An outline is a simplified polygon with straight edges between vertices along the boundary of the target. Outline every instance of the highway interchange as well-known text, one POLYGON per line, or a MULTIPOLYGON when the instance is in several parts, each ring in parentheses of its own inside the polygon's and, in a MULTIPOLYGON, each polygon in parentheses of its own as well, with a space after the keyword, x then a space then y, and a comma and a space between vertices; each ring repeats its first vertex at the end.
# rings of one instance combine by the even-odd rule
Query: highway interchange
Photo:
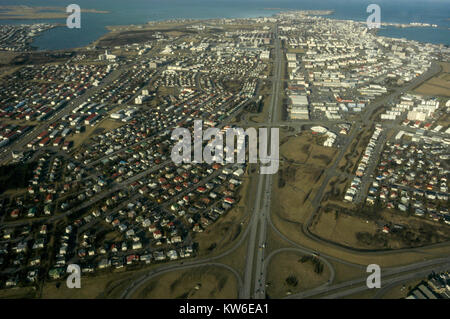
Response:
MULTIPOLYGON (((334 284, 336 273, 331 262, 337 262, 364 272, 367 266, 351 262, 346 259, 316 251, 291 240, 278 230, 271 220, 271 196, 273 179, 273 175, 255 174, 256 182, 253 208, 247 207, 251 212, 251 216, 247 226, 230 249, 213 257, 201 258, 187 262, 177 262, 167 266, 163 265, 132 281, 122 293, 121 298, 133 298, 138 290, 152 279, 164 273, 184 270, 196 267, 207 266, 221 267, 230 271, 234 276, 238 284, 238 299, 266 299, 266 283, 268 266, 273 257, 282 252, 292 251, 302 254, 312 254, 321 260, 330 271, 330 276, 327 282, 316 288, 287 296, 287 298, 339 298, 367 291, 366 280, 368 275, 358 278, 334 284), (245 268, 242 274, 220 260, 236 251, 240 247, 246 244, 245 268), (268 227, 280 238, 289 243, 292 247, 273 250, 267 254, 267 237, 268 227)), ((320 206, 326 187, 333 176, 338 176, 344 173, 337 171, 337 166, 360 131, 373 124, 374 114, 381 106, 392 103, 401 94, 409 90, 438 73, 441 67, 434 64, 430 70, 407 85, 394 91, 376 102, 371 104, 363 115, 360 122, 354 126, 346 141, 342 146, 333 164, 326 170, 324 181, 312 200, 313 211, 300 231, 309 238, 325 246, 336 248, 352 254, 377 257, 405 252, 427 253, 427 248, 436 247, 447 247, 448 243, 437 244, 426 248, 420 248, 380 251, 381 250, 365 251, 351 248, 327 241, 311 233, 309 228, 320 206)), ((382 287, 374 297, 379 298, 392 287, 416 279, 421 279, 433 271, 440 271, 447 270, 450 265, 450 257, 439 258, 432 253, 428 253, 437 259, 420 261, 406 265, 382 269, 382 287)), ((281 104, 279 100, 282 93, 280 89, 282 85, 283 52, 276 27, 275 37, 274 63, 271 102, 267 114, 266 123, 250 123, 244 116, 245 124, 249 126, 281 127, 286 126, 298 128, 305 124, 322 125, 332 124, 325 121, 281 121, 279 117, 281 104)))

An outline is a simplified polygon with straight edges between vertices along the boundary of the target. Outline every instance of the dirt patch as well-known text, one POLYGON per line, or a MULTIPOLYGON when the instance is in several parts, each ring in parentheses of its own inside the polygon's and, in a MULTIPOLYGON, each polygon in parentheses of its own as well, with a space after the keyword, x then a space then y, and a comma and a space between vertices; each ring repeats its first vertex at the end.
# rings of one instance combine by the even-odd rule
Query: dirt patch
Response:
POLYGON ((46 282, 42 290, 42 299, 85 299, 100 298, 113 286, 119 282, 126 280, 127 282, 137 273, 129 272, 122 272, 118 273, 111 273, 93 276, 82 276, 81 281, 82 289, 68 289, 64 281, 56 282, 57 281, 46 282))
POLYGON ((376 224, 372 221, 365 221, 359 218, 344 214, 340 214, 335 211, 326 212, 321 210, 316 223, 310 227, 311 232, 316 234, 323 238, 331 240, 335 242, 343 244, 350 247, 361 248, 367 248, 367 245, 365 245, 358 240, 357 234, 361 232, 368 233, 374 236, 378 228, 376 224))
POLYGON ((450 97, 450 63, 445 63, 443 62, 439 64, 442 66, 442 72, 433 77, 418 87, 414 91, 418 93, 426 95, 441 96, 445 96, 450 97))
POLYGON ((24 299, 35 298, 37 293, 35 289, 32 287, 18 287, 14 288, 4 289, 0 290, 0 299, 24 299))
POLYGON ((269 285, 267 289, 267 294, 269 298, 281 298, 291 293, 296 293, 316 287, 327 282, 330 274, 329 270, 319 259, 310 260, 306 260, 305 256, 301 254, 293 252, 281 252, 273 257, 269 265, 267 283, 269 285))
POLYGON ((237 281, 234 275, 229 271, 223 268, 206 266, 207 267, 199 267, 187 270, 170 272, 153 279, 142 288, 137 291, 133 297, 136 298, 161 299, 233 299, 238 297, 238 290, 237 281))

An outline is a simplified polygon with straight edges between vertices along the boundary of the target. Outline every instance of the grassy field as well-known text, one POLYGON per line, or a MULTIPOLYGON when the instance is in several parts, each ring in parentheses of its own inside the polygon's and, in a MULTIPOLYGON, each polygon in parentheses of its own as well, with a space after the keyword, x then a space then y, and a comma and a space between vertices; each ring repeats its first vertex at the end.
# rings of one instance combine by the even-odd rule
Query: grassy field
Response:
POLYGON ((438 119, 436 123, 437 125, 441 125, 445 127, 446 127, 450 125, 450 114, 446 114, 444 115, 440 118, 438 119))
POLYGON ((445 225, 440 224, 427 219, 409 215, 406 213, 381 208, 373 210, 369 208, 359 209, 354 207, 349 203, 345 203, 336 199, 322 202, 322 206, 312 224, 309 230, 313 233, 324 239, 349 247, 365 249, 397 249, 417 247, 449 241, 450 239, 450 229, 445 225), (404 230, 393 231, 387 234, 381 232, 383 225, 403 225, 404 230))
POLYGON ((35 298, 36 294, 36 290, 34 288, 30 287, 14 287, 16 288, 2 289, 0 291, 0 299, 22 299, 35 298))
POLYGON ((321 137, 312 135, 311 132, 306 131, 297 136, 288 138, 284 141, 281 142, 280 151, 281 157, 286 160, 293 163, 298 164, 313 165, 322 168, 326 168, 331 164, 332 160, 336 154, 336 149, 320 146, 321 137))
POLYGON ((281 252, 272 258, 268 267, 268 271, 267 284, 268 284, 267 293, 270 298, 280 298, 284 297, 289 293, 296 293, 316 287, 327 282, 331 271, 323 264, 323 272, 319 274, 315 272, 315 267, 312 261, 301 262, 302 255, 294 252, 281 252))
POLYGON ((283 159, 273 187, 274 187, 272 205, 272 212, 281 218, 292 222, 303 223, 311 212, 312 208, 311 201, 322 182, 324 169, 328 167, 336 153, 335 149, 323 147, 315 144, 313 135, 306 133, 302 133, 301 135, 284 138, 282 140, 280 150, 280 157, 283 159))
POLYGON ((331 260, 330 263, 332 264, 333 268, 335 271, 335 277, 333 283, 333 284, 337 284, 348 281, 354 279, 365 277, 368 275, 364 269, 359 268, 351 266, 335 261, 331 260))
POLYGON ((18 55, 19 57, 19 53, 6 51, 0 51, 0 79, 5 76, 8 75, 12 74, 19 69, 20 69, 20 66, 13 66, 9 64, 12 62, 18 55))
POLYGON ((60 282, 59 289, 57 286, 57 282, 46 282, 42 290, 41 298, 46 299, 81 299, 86 298, 90 299, 95 298, 102 298, 106 292, 119 283, 124 281, 129 282, 137 272, 116 272, 89 277, 81 276, 81 289, 68 289, 64 281, 60 282))
POLYGON ((85 131, 78 134, 76 134, 70 138, 66 140, 73 141, 74 145, 73 148, 75 149, 79 147, 80 146, 91 137, 96 130, 101 129, 108 131, 110 131, 124 125, 125 123, 117 121, 107 118, 106 118, 93 126, 85 126, 85 131))
POLYGON ((107 28, 110 32, 96 41, 96 44, 100 46, 116 46, 128 44, 140 43, 150 41, 155 39, 155 32, 161 32, 170 37, 188 36, 188 35, 197 33, 197 31, 189 29, 185 27, 194 23, 194 22, 185 23, 164 21, 152 24, 140 25, 114 26, 108 26, 107 28))
POLYGON ((222 268, 209 266, 203 266, 181 271, 176 271, 164 274, 151 280, 136 292, 133 298, 164 299, 234 299, 238 297, 238 290, 237 281, 233 274, 227 270, 222 268))
POLYGON ((377 231, 378 227, 373 221, 365 221, 360 218, 344 214, 336 214, 333 212, 325 212, 322 210, 319 215, 316 223, 311 226, 310 230, 321 237, 350 247, 361 248, 368 248, 357 240, 356 233, 361 232, 367 232, 373 234, 377 231))
POLYGON ((442 67, 442 72, 441 72, 418 87, 413 92, 418 93, 425 95, 440 96, 445 96, 450 97, 450 63, 441 62, 440 64, 442 67))

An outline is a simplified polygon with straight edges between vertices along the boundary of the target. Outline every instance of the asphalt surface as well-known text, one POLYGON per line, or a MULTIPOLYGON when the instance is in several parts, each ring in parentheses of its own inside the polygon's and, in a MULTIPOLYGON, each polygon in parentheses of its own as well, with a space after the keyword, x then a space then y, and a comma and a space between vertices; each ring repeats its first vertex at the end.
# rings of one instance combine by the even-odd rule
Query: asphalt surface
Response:
MULTIPOLYGON (((265 299, 265 292, 266 269, 264 266, 264 256, 267 228, 267 218, 270 214, 272 182, 272 174, 265 175, 261 174, 258 177, 258 184, 253 215, 256 216, 250 225, 251 231, 248 243, 244 280, 244 298, 265 299), (254 285, 253 294, 251 290, 252 280, 254 285), (254 257, 256 251, 256 258, 254 261, 254 257)), ((282 69, 282 54, 280 41, 278 37, 278 25, 275 28, 275 56, 272 95, 268 114, 267 123, 272 123, 276 121, 276 118, 279 113, 277 109, 279 105, 280 88, 282 83, 281 73, 282 69)), ((270 134, 268 139, 270 141, 270 134)))

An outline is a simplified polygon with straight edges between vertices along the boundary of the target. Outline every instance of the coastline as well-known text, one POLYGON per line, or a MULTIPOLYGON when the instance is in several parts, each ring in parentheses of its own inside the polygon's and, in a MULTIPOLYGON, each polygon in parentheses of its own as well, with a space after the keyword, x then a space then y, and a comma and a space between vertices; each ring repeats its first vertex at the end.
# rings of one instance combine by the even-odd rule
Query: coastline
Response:
MULTIPOLYGON (((86 48, 96 44, 104 38, 109 36, 112 32, 116 32, 122 29, 144 28, 150 24, 172 23, 175 21, 189 21, 198 23, 212 20, 225 19, 251 19, 256 17, 222 18, 213 17, 215 18, 203 18, 199 19, 191 18, 171 18, 160 20, 150 20, 145 23, 124 25, 107 25, 103 26, 105 33, 85 44, 76 46, 72 48, 64 48, 52 49, 44 48, 41 46, 35 46, 33 42, 32 45, 38 51, 47 51, 71 49, 72 50, 86 48)), ((409 34, 398 34, 404 30, 415 29, 413 30, 433 29, 446 30, 441 26, 439 27, 434 25, 423 23, 414 22, 406 23, 385 22, 381 25, 385 28, 378 30, 385 33, 387 29, 395 28, 393 34, 388 35, 384 34, 380 35, 380 36, 392 38, 404 38, 408 40, 420 42, 420 43, 437 45, 441 44, 446 46, 450 46, 450 43, 427 41, 412 38, 407 36, 409 34)), ((265 18, 273 17, 282 12, 288 12, 301 11, 306 15, 322 16, 326 15, 325 19, 339 20, 344 21, 351 21, 357 23, 364 23, 366 22, 353 19, 341 19, 332 15, 336 12, 333 10, 303 10, 285 9, 282 11, 276 12, 266 16, 260 16, 265 18)), ((101 11, 93 9, 84 9, 92 13, 98 13, 102 14, 109 13, 106 11, 101 11)), ((265 8, 265 10, 278 10, 282 8, 265 8)), ((46 33, 51 30, 43 31, 43 34, 46 33)), ((430 37, 423 37, 429 41, 430 37)))

